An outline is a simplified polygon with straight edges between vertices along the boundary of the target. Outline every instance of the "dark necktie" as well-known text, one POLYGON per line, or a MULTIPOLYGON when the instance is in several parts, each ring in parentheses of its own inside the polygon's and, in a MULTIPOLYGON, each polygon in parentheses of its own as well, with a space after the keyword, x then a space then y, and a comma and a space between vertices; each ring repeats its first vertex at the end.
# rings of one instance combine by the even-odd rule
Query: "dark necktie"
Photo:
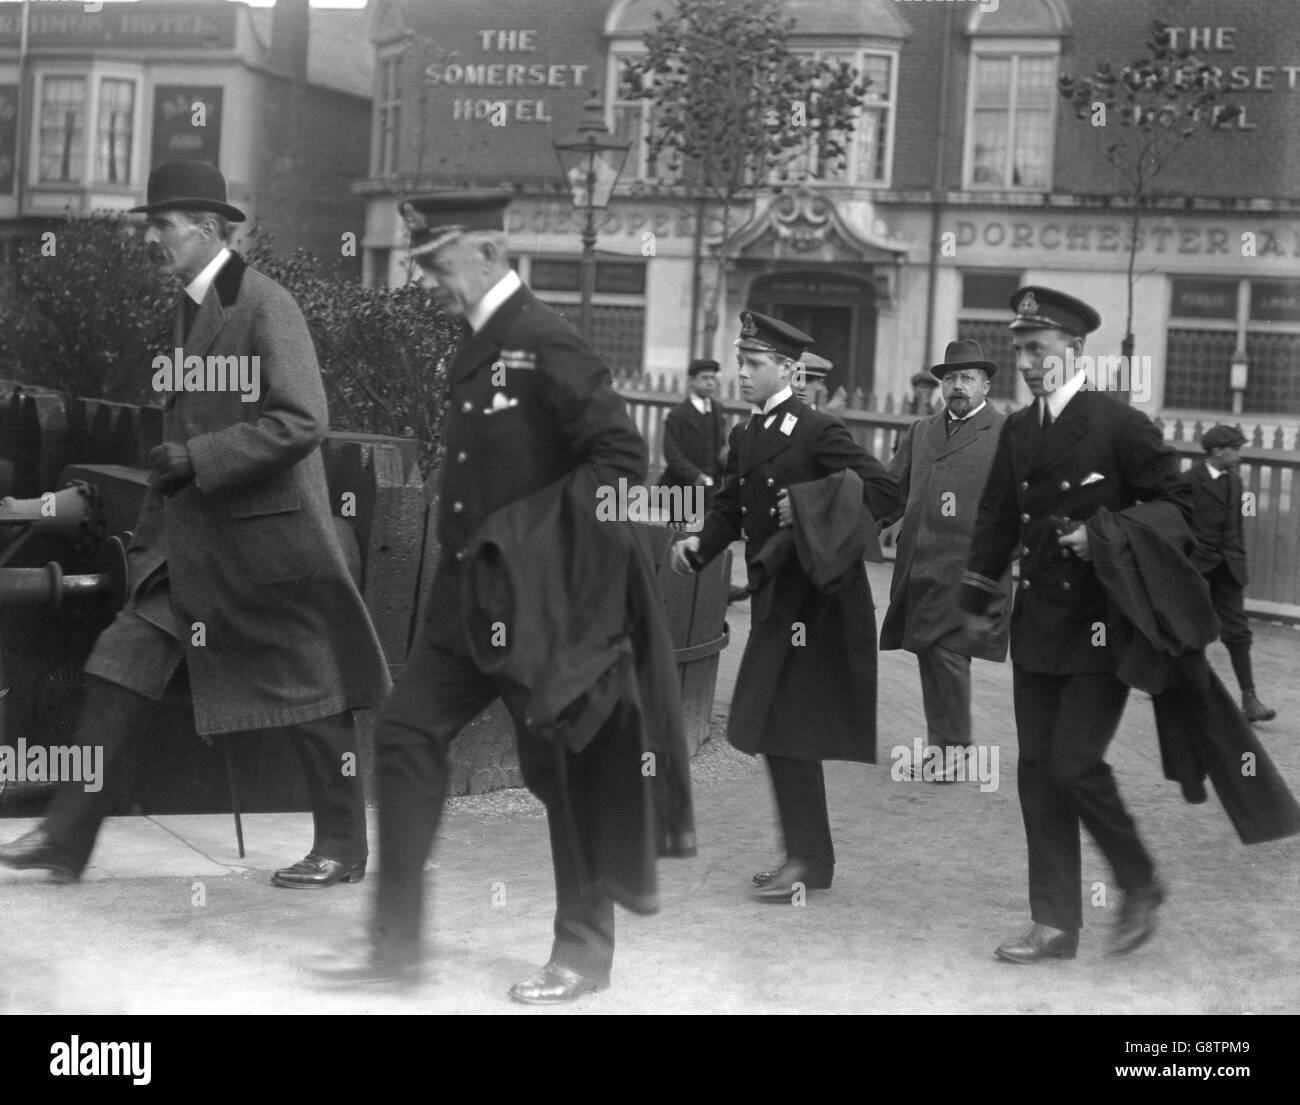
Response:
POLYGON ((1040 432, 1039 436, 1042 437, 1049 429, 1053 421, 1052 415, 1045 399, 1042 402, 1042 417, 1040 423, 1040 432))
POLYGON ((198 309, 198 305, 191 297, 188 293, 182 293, 182 302, 184 317, 184 322, 183 339, 187 340, 192 329, 198 309))
POLYGON ((946 436, 949 440, 955 432, 962 424, 962 420, 949 416, 945 421, 946 436))

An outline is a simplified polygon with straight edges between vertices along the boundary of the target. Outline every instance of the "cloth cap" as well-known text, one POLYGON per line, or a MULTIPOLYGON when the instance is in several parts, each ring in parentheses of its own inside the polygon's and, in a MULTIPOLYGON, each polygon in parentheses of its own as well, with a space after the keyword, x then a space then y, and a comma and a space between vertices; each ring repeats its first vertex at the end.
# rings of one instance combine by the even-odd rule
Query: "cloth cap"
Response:
POLYGON ((711 359, 695 359, 690 362, 687 371, 687 375, 692 378, 701 373, 706 372, 712 372, 716 373, 720 371, 720 363, 711 359))
POLYGON ((1228 447, 1235 448, 1245 444, 1246 440, 1245 436, 1234 426, 1219 424, 1206 431, 1202 437, 1202 446, 1207 453, 1221 447, 1228 447))

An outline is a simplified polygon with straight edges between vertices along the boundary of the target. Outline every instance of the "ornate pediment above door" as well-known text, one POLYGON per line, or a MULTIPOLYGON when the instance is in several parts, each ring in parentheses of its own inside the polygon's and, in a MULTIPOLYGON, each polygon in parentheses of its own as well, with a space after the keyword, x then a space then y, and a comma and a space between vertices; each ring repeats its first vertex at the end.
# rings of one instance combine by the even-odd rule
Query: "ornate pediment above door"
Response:
POLYGON ((828 196, 810 188, 799 187, 758 201, 753 218, 733 235, 724 247, 724 255, 732 263, 786 261, 886 265, 899 265, 905 258, 907 244, 890 238, 883 222, 876 215, 870 200, 856 200, 842 207, 828 196))

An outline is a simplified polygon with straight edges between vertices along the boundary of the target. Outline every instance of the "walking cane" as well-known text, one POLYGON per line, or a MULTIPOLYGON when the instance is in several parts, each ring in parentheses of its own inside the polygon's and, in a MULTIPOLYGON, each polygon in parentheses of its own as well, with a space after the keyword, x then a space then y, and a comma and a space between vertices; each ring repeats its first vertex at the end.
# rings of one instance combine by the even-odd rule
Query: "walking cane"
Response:
POLYGON ((227 734, 220 734, 220 739, 223 747, 226 767, 226 771, 236 832, 239 859, 245 858, 245 850, 241 814, 237 789, 237 782, 229 740, 227 734))

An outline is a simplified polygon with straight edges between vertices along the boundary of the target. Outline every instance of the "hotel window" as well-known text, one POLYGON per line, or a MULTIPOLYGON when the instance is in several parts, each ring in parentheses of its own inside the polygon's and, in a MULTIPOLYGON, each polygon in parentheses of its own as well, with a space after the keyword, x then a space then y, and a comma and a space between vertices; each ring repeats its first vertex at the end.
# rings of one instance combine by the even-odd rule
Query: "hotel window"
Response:
MULTIPOLYGON (((644 365, 646 265, 644 261, 619 258, 607 259, 597 258, 595 262, 594 291, 591 305, 590 332, 583 335, 614 373, 640 373, 644 365)), ((557 310, 575 326, 580 325, 582 264, 580 260, 567 257, 530 257, 519 274, 540 299, 557 310)))
POLYGON ((869 81, 853 130, 847 141, 847 164, 819 164, 815 151, 811 151, 805 168, 812 179, 838 183, 845 182, 857 185, 888 185, 892 173, 893 117, 896 67, 894 54, 857 51, 848 52, 818 51, 817 56, 829 62, 847 61, 869 81))
POLYGON ((1001 50, 976 40, 972 52, 965 162, 966 187, 981 189, 1050 191, 1057 89, 1058 54, 1054 41, 1049 50, 1001 50))
POLYGON ((1231 280, 1175 277, 1171 282, 1170 326, 1167 333, 1164 407, 1229 412, 1233 410, 1231 366, 1236 351, 1244 350, 1247 362, 1247 382, 1242 397, 1242 413, 1300 414, 1300 280, 1231 280))
POLYGON ((399 154, 401 114, 403 53, 396 53, 379 57, 377 78, 378 82, 375 110, 375 139, 374 176, 387 176, 397 174, 399 167, 399 154))
POLYGON ((85 175, 87 86, 84 77, 45 77, 41 87, 39 174, 40 182, 67 183, 81 183, 85 175))
POLYGON ((1009 302, 1014 291, 1021 286, 1023 274, 1018 270, 1014 272, 998 271, 985 272, 967 271, 962 273, 962 302, 957 324, 957 340, 977 340, 987 360, 998 364, 998 370, 991 382, 988 398, 992 400, 1015 400, 1018 375, 1015 368, 1015 356, 1011 343, 1009 302))
POLYGON ((130 185, 136 85, 134 81, 118 79, 104 79, 100 84, 96 146, 96 181, 103 184, 130 185))
POLYGON ((647 181, 669 184, 680 181, 681 173, 669 167, 665 157, 656 158, 652 156, 649 145, 653 137, 654 104, 649 100, 636 97, 628 66, 639 54, 623 52, 614 54, 614 85, 613 89, 611 130, 618 139, 632 143, 623 175, 624 180, 647 181))

